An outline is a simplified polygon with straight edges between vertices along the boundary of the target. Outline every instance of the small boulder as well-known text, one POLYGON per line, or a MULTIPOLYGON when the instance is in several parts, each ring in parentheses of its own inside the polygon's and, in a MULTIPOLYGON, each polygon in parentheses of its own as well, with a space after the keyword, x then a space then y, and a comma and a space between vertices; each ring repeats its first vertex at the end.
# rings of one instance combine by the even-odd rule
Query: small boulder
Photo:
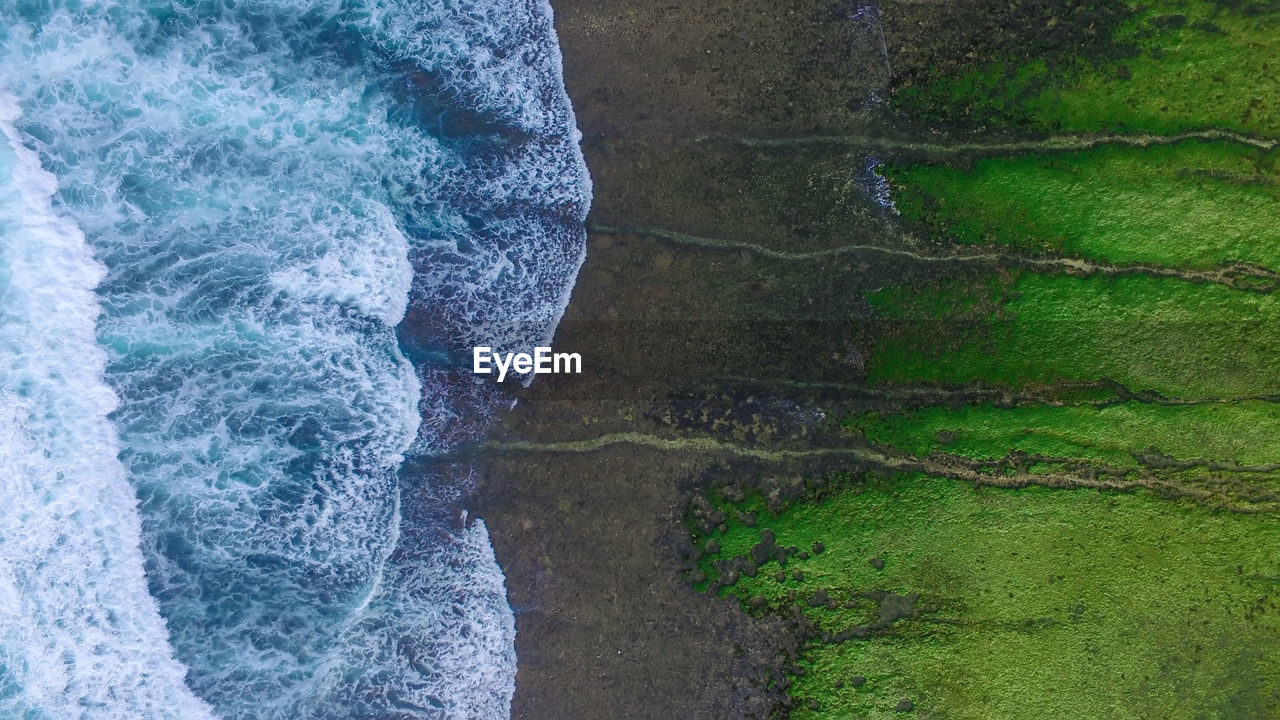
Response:
POLYGON ((777 571, 774 576, 775 581, 780 583, 785 582, 787 576, 784 571, 777 571))
POLYGON ((767 603, 767 599, 763 596, 757 595, 752 597, 750 601, 750 606, 755 609, 763 608, 767 603))
POLYGON ((826 590, 827 589, 819 588, 808 600, 809 607, 824 607, 830 604, 830 598, 826 590))
POLYGON ((809 709, 815 711, 819 710, 821 706, 819 701, 816 699, 810 698, 807 704, 809 709))
POLYGON ((902 698, 895 707, 896 711, 905 713, 908 712, 912 712, 914 708, 914 704, 912 700, 908 698, 902 698))
POLYGON ((849 684, 853 687, 860 687, 865 684, 866 680, 865 676, 858 675, 850 678, 849 684))
POLYGON ((812 546, 812 551, 814 555, 821 554, 825 551, 825 545, 820 542, 814 542, 812 546))
POLYGON ((763 540, 753 546, 750 550, 750 555, 751 559, 757 566, 762 565, 774 558, 774 552, 776 547, 771 538, 768 540, 763 540))
POLYGON ((872 567, 877 570, 881 570, 885 567, 885 562, 883 558, 879 557, 873 557, 869 562, 872 567))
POLYGON ((717 540, 713 539, 706 543, 704 550, 706 555, 713 555, 718 554, 721 550, 720 544, 717 540))

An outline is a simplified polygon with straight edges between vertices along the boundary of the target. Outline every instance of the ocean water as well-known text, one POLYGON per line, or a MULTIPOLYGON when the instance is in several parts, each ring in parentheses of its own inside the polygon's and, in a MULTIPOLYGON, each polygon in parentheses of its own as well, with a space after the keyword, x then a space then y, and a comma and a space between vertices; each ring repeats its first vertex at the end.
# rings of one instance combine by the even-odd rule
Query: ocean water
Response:
POLYGON ((482 435, 503 396, 469 376, 467 350, 479 342, 513 352, 549 341, 582 261, 589 188, 546 2, 410 0, 122 0, 118 2, 19 0, 0 10, 0 393, 0 493, 0 718, 506 718, 514 685, 514 622, 484 525, 466 518, 467 467, 435 458, 482 435))

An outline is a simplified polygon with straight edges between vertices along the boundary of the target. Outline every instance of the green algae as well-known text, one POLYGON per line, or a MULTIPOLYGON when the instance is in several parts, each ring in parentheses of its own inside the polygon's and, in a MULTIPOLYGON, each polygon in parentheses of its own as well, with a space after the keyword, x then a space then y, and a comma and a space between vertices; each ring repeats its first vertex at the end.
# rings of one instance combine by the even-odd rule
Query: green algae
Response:
POLYGON ((960 384, 979 381, 1008 386, 1066 381, 1115 380, 1132 391, 1149 391, 1175 398, 1231 398, 1274 393, 1280 386, 1280 333, 1280 296, 1235 290, 1226 286, 1147 276, 1092 277, 1052 276, 1025 273, 1000 280, 1000 285, 956 283, 932 293, 889 288, 868 297, 888 327, 868 362, 868 378, 875 382, 930 382, 960 384), (965 303, 944 303, 940 312, 937 297, 965 296, 965 303))
MULTIPOLYGON (((874 388, 910 385, 920 389, 925 406, 849 416, 845 428, 891 451, 958 462, 1028 456, 1026 472, 1057 472, 1068 466, 1144 480, 1134 492, 1036 487, 998 489, 919 475, 849 477, 772 513, 760 496, 719 504, 728 528, 713 535, 721 551, 699 561, 708 586, 737 597, 754 613, 807 617, 809 641, 788 680, 792 718, 892 718, 901 699, 912 699, 917 716, 963 720, 1042 718, 1267 718, 1280 716, 1280 525, 1272 509, 1280 452, 1280 297, 1269 292, 1266 269, 1280 272, 1280 232, 1274 220, 1280 189, 1275 152, 1241 141, 1187 141, 1161 145, 1119 144, 1072 152, 994 157, 953 156, 951 164, 894 165, 883 168, 906 226, 927 243, 1009 247, 1015 252, 991 252, 989 271, 932 266, 864 295, 873 313, 863 381, 874 388), (1007 389, 1003 402, 947 404, 949 386, 1007 389), (1260 282, 1249 286, 1216 270, 1246 264, 1260 282)), ((1163 0, 1125 3, 1128 11, 1088 53, 976 57, 967 71, 897 88, 892 102, 918 120, 1036 132, 1169 134, 1211 128, 1270 138, 1280 133, 1280 3, 1163 0)))
POLYGON ((1015 450, 1030 454, 1094 461, 1114 467, 1135 467, 1139 456, 1154 453, 1181 461, 1200 461, 1260 466, 1280 463, 1280 404, 1262 401, 1171 406, 1132 401, 1102 406, 1057 406, 1041 405, 1001 408, 986 404, 956 408, 926 407, 907 413, 858 415, 847 420, 847 426, 863 433, 869 440, 922 457, 938 451, 979 459, 998 459, 1015 450))
POLYGON ((1168 133, 1210 127, 1274 136, 1280 129, 1280 84, 1276 79, 1276 58, 1280 56, 1280 8, 1273 2, 1214 2, 1210 0, 1164 0, 1156 2, 1128 2, 1131 16, 1110 30, 1110 50, 1094 57, 1060 58, 1052 65, 1042 60, 991 59, 965 73, 937 78, 926 85, 902 88, 894 97, 897 106, 921 118, 943 119, 966 118, 970 123, 1025 126, 1047 130, 1085 131, 1102 130, 1168 133))
POLYGON ((1112 146, 1067 154, 980 158, 969 169, 926 165, 887 167, 885 172, 892 182, 896 206, 906 219, 923 223, 928 230, 967 244, 994 243, 1124 264, 1143 263, 1184 268, 1211 268, 1238 261, 1280 270, 1280 227, 1273 221, 1280 198, 1280 175, 1276 170, 1277 153, 1229 143, 1186 142, 1175 145, 1141 148, 1112 146))
POLYGON ((788 559, 786 581, 776 581, 777 560, 764 563, 755 577, 742 577, 728 592, 764 605, 756 612, 785 614, 797 606, 826 634, 874 626, 865 636, 811 644, 789 691, 799 702, 791 718, 889 718, 900 698, 911 698, 920 716, 946 718, 1272 718, 1280 708, 1280 607, 1280 528, 1271 517, 1216 512, 1145 496, 1087 490, 994 489, 917 476, 905 476, 839 489, 816 501, 800 502, 774 517, 759 509, 759 527, 735 522, 717 538, 723 556, 748 554, 765 527, 775 531, 778 546, 825 544, 823 553, 788 559), (838 607, 807 602, 821 589, 838 607), (854 675, 867 678, 860 688, 849 684, 854 675), (871 558, 884 559, 883 570, 873 568, 871 558))

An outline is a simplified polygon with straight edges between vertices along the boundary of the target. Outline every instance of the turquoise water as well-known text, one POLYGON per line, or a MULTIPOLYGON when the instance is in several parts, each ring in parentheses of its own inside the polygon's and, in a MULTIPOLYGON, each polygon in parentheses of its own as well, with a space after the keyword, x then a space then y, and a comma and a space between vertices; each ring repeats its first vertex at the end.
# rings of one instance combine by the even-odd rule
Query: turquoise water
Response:
POLYGON ((22 509, 0 520, 0 717, 506 718, 514 685, 514 622, 483 524, 464 517, 468 469, 429 461, 454 445, 481 436, 501 396, 470 377, 464 362, 473 343, 519 352, 550 339, 581 263, 589 190, 547 6, 540 2, 74 2, 20 2, 0 11, 0 121, 7 143, 0 151, 0 313, 4 499, 22 509))

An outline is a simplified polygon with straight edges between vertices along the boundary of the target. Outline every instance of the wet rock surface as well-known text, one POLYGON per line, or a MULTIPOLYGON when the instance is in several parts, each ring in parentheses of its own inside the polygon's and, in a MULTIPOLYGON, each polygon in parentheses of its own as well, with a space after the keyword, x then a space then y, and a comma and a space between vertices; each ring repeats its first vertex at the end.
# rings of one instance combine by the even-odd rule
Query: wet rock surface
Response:
MULTIPOLYGON (((675 438, 694 430, 736 442, 807 441, 824 423, 804 393, 775 389, 773 380, 797 378, 796 367, 811 365, 810 376, 842 378, 854 372, 848 362, 850 283, 862 259, 844 258, 819 273, 738 251, 699 247, 625 230, 658 225, 707 237, 737 237, 772 245, 817 248, 849 240, 828 230, 856 226, 872 240, 879 211, 871 201, 849 198, 847 168, 856 158, 791 157, 695 141, 704 134, 769 135, 862 127, 873 117, 856 100, 886 80, 864 70, 881 67, 880 51, 849 46, 849 29, 828 3, 702 2, 679 4, 554 1, 568 89, 584 136, 583 147, 595 186, 587 260, 553 344, 558 352, 581 352, 585 371, 579 376, 540 376, 529 389, 507 388, 520 402, 493 433, 494 441, 548 442, 630 431, 675 438), (742 386, 737 377, 764 377, 765 387, 742 386), (823 187, 823 202, 807 199, 815 182, 823 187)), ((619 445, 584 454, 475 453, 480 516, 487 523, 516 614, 518 671, 512 716, 518 720, 603 717, 764 718, 790 705, 782 667, 798 651, 800 618, 750 619, 738 599, 714 597, 718 588, 758 573, 774 574, 786 554, 766 535, 747 557, 725 558, 714 541, 695 549, 684 523, 690 492, 707 478, 736 472, 718 459, 619 445), (707 578, 693 566, 704 555, 724 569, 706 594, 689 589, 707 578)), ((704 506, 692 512, 704 533, 737 521, 704 506)))

